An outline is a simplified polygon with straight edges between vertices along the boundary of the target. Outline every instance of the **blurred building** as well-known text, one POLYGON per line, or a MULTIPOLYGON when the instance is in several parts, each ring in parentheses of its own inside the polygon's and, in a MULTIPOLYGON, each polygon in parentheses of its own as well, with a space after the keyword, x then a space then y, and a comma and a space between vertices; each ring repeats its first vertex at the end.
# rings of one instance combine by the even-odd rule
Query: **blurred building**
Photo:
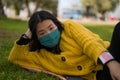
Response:
POLYGON ((58 0, 58 17, 61 18, 65 18, 78 19, 82 18, 82 9, 81 0, 58 0))

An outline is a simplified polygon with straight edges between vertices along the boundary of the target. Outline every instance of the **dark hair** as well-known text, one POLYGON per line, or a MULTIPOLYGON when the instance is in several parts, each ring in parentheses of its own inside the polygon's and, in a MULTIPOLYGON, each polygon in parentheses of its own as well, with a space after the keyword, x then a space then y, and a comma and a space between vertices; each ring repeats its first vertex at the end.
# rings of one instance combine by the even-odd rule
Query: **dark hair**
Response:
POLYGON ((38 40, 36 33, 36 27, 38 23, 44 21, 44 20, 49 19, 53 21, 54 23, 58 28, 58 29, 60 32, 60 34, 63 29, 61 22, 57 20, 57 18, 50 13, 46 11, 38 11, 34 13, 31 17, 28 23, 30 29, 32 33, 31 41, 30 42, 29 47, 30 51, 36 51, 37 50, 38 51, 43 48, 47 49, 47 50, 52 52, 58 54, 61 52, 59 46, 59 42, 58 45, 54 46, 56 47, 50 48, 46 47, 40 44, 40 42, 38 40))

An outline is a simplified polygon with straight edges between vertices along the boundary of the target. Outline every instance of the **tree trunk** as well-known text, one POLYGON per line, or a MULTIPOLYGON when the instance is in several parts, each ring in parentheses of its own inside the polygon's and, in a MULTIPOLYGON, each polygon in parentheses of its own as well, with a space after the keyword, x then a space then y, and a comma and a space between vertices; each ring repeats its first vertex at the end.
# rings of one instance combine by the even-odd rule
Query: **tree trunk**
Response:
POLYGON ((91 7, 92 6, 88 5, 86 7, 86 16, 89 17, 90 17, 90 13, 91 7))
POLYGON ((20 11, 16 2, 14 5, 15 10, 15 14, 18 15, 19 15, 20 11))
POLYGON ((5 13, 4 13, 2 1, 0 0, 0 16, 5 16, 5 13))
POLYGON ((27 9, 28 13, 28 17, 32 16, 31 15, 31 12, 29 6, 29 1, 27 0, 25 0, 25 2, 27 9))
POLYGON ((40 5, 40 4, 39 0, 35 0, 36 7, 35 8, 34 12, 36 12, 40 5))

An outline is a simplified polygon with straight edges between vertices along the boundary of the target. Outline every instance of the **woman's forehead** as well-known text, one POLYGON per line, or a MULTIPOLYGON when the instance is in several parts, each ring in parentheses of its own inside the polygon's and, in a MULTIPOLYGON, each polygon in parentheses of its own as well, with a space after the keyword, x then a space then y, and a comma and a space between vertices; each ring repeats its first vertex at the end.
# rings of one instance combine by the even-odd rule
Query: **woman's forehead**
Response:
POLYGON ((49 20, 45 20, 43 21, 38 23, 37 26, 37 30, 39 28, 40 29, 44 29, 48 27, 53 24, 54 24, 52 20, 48 19, 49 20))

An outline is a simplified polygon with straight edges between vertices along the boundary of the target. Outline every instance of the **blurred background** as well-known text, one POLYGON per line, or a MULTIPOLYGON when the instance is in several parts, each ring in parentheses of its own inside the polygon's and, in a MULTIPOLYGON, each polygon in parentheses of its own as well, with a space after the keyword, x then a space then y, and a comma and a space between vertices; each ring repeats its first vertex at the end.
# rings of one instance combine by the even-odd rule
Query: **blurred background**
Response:
POLYGON ((91 19, 96 21, 115 21, 120 19, 120 13, 119 15, 120 9, 120 0, 0 0, 0 16, 4 16, 8 18, 16 18, 24 20, 28 20, 31 15, 36 11, 41 10, 47 10, 54 14, 54 15, 60 19, 74 19, 83 21, 86 20, 91 20, 91 19))

